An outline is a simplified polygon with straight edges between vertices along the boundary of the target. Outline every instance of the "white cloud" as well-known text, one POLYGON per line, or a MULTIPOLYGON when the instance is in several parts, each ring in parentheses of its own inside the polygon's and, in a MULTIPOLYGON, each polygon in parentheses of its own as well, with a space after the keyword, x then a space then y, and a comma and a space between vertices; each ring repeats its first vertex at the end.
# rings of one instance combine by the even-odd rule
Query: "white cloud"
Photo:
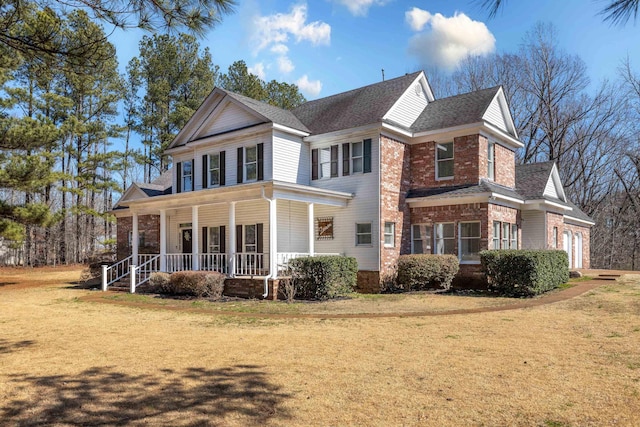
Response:
POLYGON ((299 78, 296 83, 302 92, 306 93, 312 96, 318 96, 322 88, 322 84, 319 80, 311 81, 309 80, 306 74, 299 78))
POLYGON ((284 45, 288 42, 290 37, 294 38, 296 42, 307 41, 314 45, 330 45, 331 26, 326 23, 318 21, 307 23, 307 4, 300 4, 292 7, 290 14, 279 13, 267 16, 259 16, 254 19, 254 33, 253 38, 256 43, 255 50, 256 53, 272 45, 277 49, 283 48, 277 45, 284 45))
POLYGON ((422 66, 436 66, 451 70, 455 68, 466 56, 482 56, 491 53, 495 50, 495 38, 484 23, 472 20, 463 13, 457 13, 450 17, 446 17, 439 13, 433 14, 416 8, 405 13, 406 21, 414 31, 420 31, 428 26, 427 30, 412 37, 409 42, 409 52, 418 58, 422 66))
POLYGON ((421 9, 414 7, 405 13, 405 18, 407 22, 410 26, 412 30, 417 31, 421 31, 430 19, 431 19, 432 15, 427 11, 421 9))
POLYGON ((266 75, 265 71, 265 67, 263 63, 262 64, 261 62, 256 64, 252 67, 248 67, 248 72, 257 76, 258 77, 262 80, 264 80, 266 75))
POLYGON ((390 0, 334 0, 336 3, 341 4, 347 7, 351 13, 355 16, 366 16, 370 7, 373 5, 377 5, 381 6, 387 3, 390 0))
POLYGON ((287 74, 293 71, 295 67, 291 60, 286 56, 281 56, 277 59, 279 71, 283 73, 287 74))
POLYGON ((277 44, 273 46, 272 46, 270 50, 273 53, 280 55, 285 55, 288 53, 289 49, 286 45, 282 44, 277 44))

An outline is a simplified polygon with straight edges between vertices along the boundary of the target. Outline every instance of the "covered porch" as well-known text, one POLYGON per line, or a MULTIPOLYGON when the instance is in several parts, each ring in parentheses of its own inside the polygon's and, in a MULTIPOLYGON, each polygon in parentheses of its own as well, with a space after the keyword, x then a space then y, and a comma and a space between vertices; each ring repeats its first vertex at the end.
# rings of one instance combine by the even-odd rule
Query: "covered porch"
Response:
MULTIPOLYGON (((186 270, 215 271, 233 278, 263 278, 274 279, 286 272, 290 260, 298 257, 318 255, 315 250, 317 223, 314 207, 318 205, 330 206, 339 210, 347 206, 352 194, 324 190, 296 184, 270 182, 248 184, 128 201, 126 208, 115 211, 119 223, 130 223, 127 235, 127 255, 103 273, 103 288, 126 277, 136 282, 132 289, 148 280, 151 273, 158 271, 171 273, 186 270)), ((337 254, 342 251, 336 247, 330 254, 337 254)), ((119 245, 123 234, 119 229, 119 245)))

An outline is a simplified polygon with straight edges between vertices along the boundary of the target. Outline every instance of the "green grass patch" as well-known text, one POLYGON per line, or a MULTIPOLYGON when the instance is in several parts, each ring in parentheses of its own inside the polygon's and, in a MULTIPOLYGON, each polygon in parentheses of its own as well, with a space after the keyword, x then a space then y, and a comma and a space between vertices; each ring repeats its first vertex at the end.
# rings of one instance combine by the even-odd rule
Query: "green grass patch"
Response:
POLYGON ((571 288, 576 286, 575 282, 572 280, 569 281, 569 282, 561 284, 556 287, 556 289, 561 290, 563 290, 571 288))

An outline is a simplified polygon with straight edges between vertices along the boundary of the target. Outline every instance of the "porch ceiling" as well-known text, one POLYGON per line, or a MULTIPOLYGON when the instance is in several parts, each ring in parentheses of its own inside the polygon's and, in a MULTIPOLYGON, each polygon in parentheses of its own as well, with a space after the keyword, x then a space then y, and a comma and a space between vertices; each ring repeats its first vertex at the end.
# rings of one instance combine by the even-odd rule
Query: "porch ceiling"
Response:
POLYGON ((171 194, 126 201, 119 204, 121 208, 111 212, 117 216, 127 215, 130 210, 142 213, 150 213, 157 212, 162 209, 172 209, 196 206, 202 206, 233 202, 238 202, 263 199, 263 195, 270 199, 287 200, 341 207, 346 207, 349 200, 353 199, 354 194, 315 188, 310 186, 274 181, 234 185, 227 187, 221 187, 175 194, 171 194))

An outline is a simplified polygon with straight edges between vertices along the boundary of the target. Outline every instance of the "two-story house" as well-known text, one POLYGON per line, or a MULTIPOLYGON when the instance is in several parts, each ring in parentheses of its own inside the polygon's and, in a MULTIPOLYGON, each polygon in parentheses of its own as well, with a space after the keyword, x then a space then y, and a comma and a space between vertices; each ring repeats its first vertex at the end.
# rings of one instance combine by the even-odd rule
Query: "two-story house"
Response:
POLYGON ((521 145, 501 86, 442 99, 435 99, 424 73, 418 72, 310 102, 288 111, 216 87, 167 149, 175 166, 152 184, 133 184, 113 209, 118 221, 118 257, 132 264, 152 263, 159 271, 194 270, 218 270, 233 278, 254 277, 275 280, 291 258, 316 254, 340 254, 357 258, 359 268, 358 281, 361 291, 379 291, 381 282, 392 274, 398 255, 412 253, 456 254, 460 259, 463 282, 479 274, 479 250, 498 248, 563 248, 570 254, 572 268, 589 268, 589 236, 592 220, 566 199, 556 166, 551 162, 516 167, 515 154, 521 145))

